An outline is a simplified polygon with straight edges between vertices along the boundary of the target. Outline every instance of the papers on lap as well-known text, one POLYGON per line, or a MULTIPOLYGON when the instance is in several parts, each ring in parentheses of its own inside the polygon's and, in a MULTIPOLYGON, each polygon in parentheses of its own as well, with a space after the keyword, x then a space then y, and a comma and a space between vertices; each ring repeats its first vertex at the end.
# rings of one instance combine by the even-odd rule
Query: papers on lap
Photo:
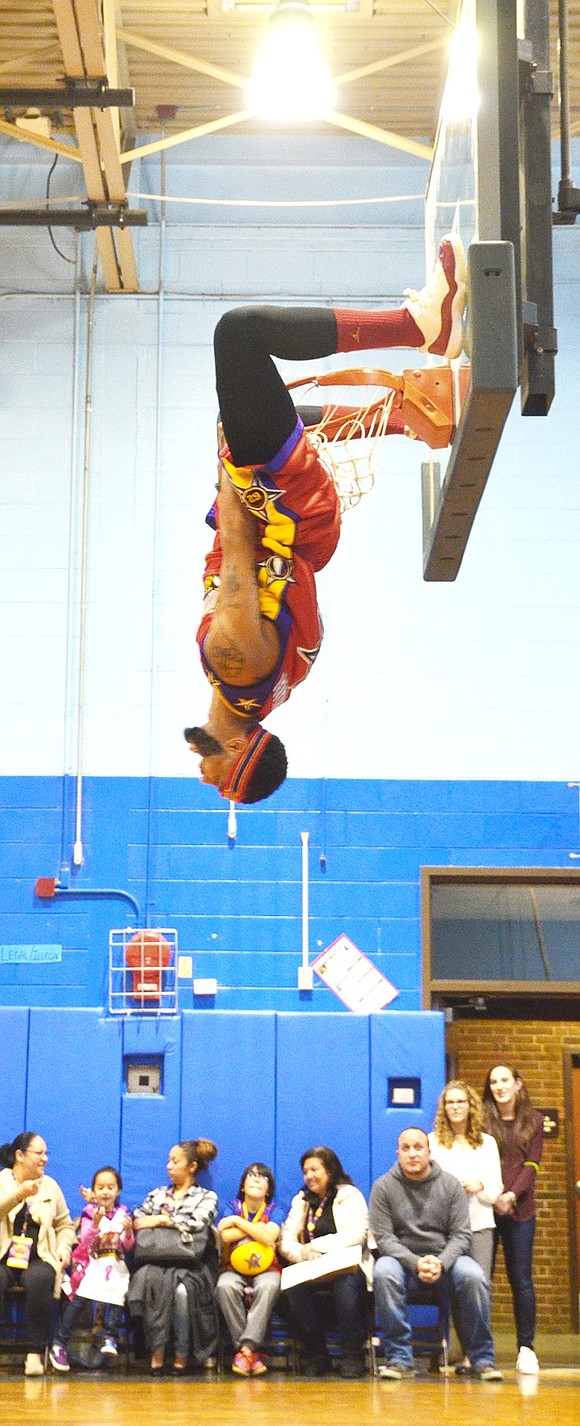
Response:
POLYGON ((305 1282, 314 1282, 327 1280, 347 1272, 355 1272, 362 1262, 362 1252, 361 1245, 328 1251, 316 1258, 289 1265, 281 1271, 281 1287, 282 1291, 305 1282))

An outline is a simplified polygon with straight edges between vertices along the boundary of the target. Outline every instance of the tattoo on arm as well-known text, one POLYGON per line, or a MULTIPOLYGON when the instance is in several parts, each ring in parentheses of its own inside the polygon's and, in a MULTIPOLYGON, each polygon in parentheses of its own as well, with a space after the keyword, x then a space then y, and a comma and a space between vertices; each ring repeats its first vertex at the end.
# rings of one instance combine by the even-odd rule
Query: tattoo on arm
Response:
POLYGON ((221 589, 225 588, 226 594, 233 595, 240 593, 242 585, 239 581, 235 565, 230 565, 227 569, 225 579, 221 589))
POLYGON ((212 658, 221 672, 224 676, 239 675, 243 673, 245 666, 245 662, 242 650, 231 643, 227 644, 222 643, 214 649, 212 649, 212 658))

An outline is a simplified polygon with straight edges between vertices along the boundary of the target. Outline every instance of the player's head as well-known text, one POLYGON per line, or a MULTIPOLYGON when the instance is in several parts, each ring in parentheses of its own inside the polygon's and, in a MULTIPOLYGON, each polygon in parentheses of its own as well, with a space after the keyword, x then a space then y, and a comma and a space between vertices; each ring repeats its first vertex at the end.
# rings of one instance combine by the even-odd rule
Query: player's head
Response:
POLYGON ((201 758, 200 768, 203 781, 216 786, 224 798, 242 804, 255 803, 272 795, 285 779, 287 771, 287 759, 285 749, 279 738, 258 725, 246 735, 226 738, 221 742, 206 728, 185 728, 184 738, 201 758))

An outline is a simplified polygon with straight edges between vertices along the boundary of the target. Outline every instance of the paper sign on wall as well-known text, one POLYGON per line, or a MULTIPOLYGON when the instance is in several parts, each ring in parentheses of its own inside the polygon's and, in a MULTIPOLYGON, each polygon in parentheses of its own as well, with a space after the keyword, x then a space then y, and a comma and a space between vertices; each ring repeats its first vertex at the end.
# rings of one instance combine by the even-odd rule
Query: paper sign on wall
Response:
POLYGON ((361 1013, 372 1013, 382 1009, 396 998, 399 992, 389 981, 346 935, 342 934, 312 962, 311 967, 322 980, 350 1010, 361 1013))

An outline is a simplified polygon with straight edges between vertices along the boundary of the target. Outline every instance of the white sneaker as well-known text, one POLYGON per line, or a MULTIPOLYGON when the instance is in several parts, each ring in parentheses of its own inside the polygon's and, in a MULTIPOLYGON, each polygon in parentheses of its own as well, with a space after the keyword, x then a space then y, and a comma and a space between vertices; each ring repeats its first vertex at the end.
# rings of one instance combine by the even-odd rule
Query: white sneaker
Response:
POLYGON ((45 1374, 44 1365, 40 1354, 34 1353, 28 1353, 25 1358, 24 1365, 24 1372, 25 1376, 42 1376, 45 1374))
POLYGON ((463 344, 463 320, 466 298, 466 280, 467 272, 465 254, 459 235, 453 233, 445 236, 440 242, 438 257, 430 283, 418 292, 407 288, 405 306, 423 335, 424 341, 419 350, 426 351, 452 359, 460 355, 463 344))
POLYGON ((521 1346, 518 1353, 516 1364, 516 1372, 526 1375, 537 1375, 539 1372, 539 1364, 538 1359, 534 1350, 525 1346, 521 1346))
POLYGON ((106 1337, 103 1341, 100 1348, 102 1355, 115 1356, 115 1358, 118 1354, 117 1344, 114 1339, 110 1337, 106 1337))

